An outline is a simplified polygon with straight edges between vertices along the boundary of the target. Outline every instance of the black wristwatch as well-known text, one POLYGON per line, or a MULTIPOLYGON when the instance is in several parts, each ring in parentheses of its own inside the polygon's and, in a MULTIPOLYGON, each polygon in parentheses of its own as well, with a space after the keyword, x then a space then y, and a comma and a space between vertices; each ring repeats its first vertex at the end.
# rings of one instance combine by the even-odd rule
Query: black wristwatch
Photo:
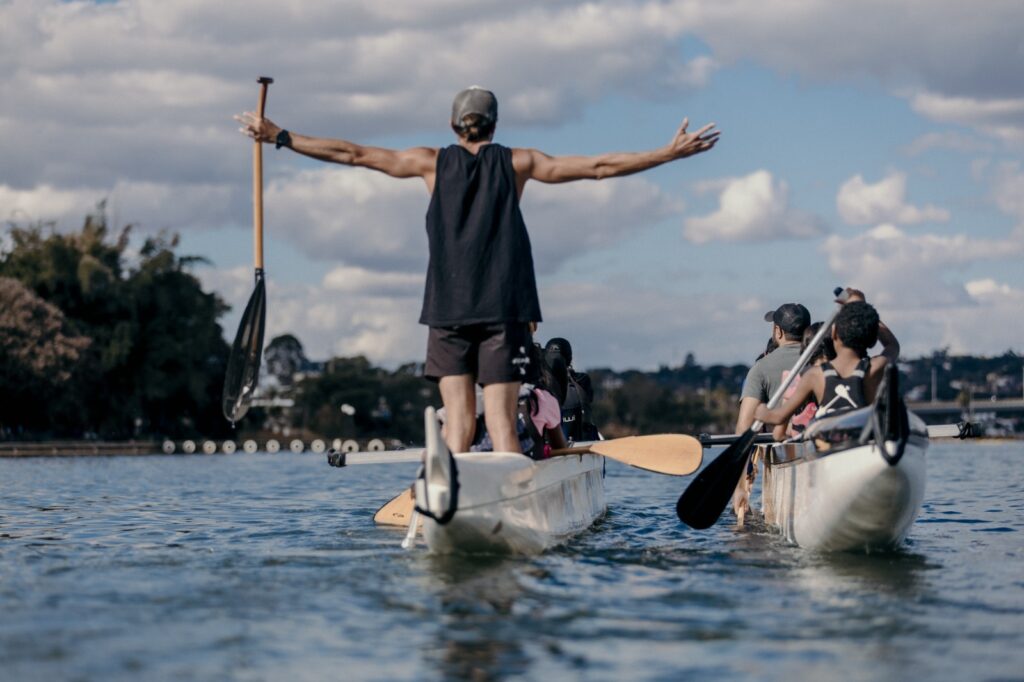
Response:
POLYGON ((279 149, 283 146, 290 147, 292 142, 290 134, 286 129, 281 129, 277 135, 275 141, 275 148, 279 149))

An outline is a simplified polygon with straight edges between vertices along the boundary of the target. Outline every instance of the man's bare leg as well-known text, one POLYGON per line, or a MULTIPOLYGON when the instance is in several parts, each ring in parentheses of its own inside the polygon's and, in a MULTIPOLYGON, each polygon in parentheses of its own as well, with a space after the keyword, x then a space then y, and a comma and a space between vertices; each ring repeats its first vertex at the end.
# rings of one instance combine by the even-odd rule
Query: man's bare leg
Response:
POLYGON ((518 398, 520 382, 508 382, 491 384, 484 386, 484 414, 487 430, 493 443, 495 452, 521 452, 516 426, 518 398))
POLYGON ((468 374, 441 377, 439 387, 445 410, 445 418, 444 439, 452 453, 468 452, 472 442, 476 425, 476 397, 473 376, 468 374))

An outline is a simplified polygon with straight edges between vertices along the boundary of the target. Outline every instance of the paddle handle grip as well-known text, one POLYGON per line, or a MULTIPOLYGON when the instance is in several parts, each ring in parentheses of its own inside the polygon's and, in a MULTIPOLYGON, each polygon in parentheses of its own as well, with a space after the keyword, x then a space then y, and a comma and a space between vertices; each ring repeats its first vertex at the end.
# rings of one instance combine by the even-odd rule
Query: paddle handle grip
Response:
MULTIPOLYGON (((254 231, 254 265, 257 271, 262 271, 264 266, 263 257, 263 193, 262 142, 256 141, 253 148, 253 209, 254 231)), ((260 89, 257 110, 257 115, 262 119, 264 115, 268 86, 274 80, 268 77, 260 77, 257 81, 260 85, 260 89)))

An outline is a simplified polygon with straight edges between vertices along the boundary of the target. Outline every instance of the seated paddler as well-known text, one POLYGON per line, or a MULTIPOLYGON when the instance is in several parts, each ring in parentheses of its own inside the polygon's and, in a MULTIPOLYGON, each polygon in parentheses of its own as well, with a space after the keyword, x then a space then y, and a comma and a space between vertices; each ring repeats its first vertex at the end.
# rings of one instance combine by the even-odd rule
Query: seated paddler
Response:
POLYGON ((782 424, 811 398, 817 404, 816 419, 843 411, 863 407, 873 402, 886 366, 896 362, 899 354, 899 343, 889 328, 881 321, 875 308, 865 301, 864 294, 856 289, 848 289, 849 297, 837 316, 831 334, 835 357, 810 369, 801 378, 796 390, 780 407, 770 410, 764 405, 757 406, 754 417, 766 424, 782 424), (880 340, 883 349, 878 356, 869 357, 868 351, 880 340))

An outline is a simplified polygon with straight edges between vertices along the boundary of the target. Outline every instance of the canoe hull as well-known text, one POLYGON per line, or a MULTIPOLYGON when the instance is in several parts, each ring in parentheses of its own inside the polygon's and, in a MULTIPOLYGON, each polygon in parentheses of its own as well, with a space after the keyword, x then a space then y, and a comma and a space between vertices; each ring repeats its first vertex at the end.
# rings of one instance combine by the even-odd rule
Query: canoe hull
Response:
POLYGON ((423 533, 430 552, 438 553, 492 553, 537 554, 589 528, 606 510, 603 475, 603 458, 592 454, 561 456, 538 462, 517 453, 489 453, 462 453, 455 455, 459 485, 457 511, 448 523, 440 524, 429 518, 424 520, 423 533))
POLYGON ((925 489, 927 440, 912 437, 897 464, 890 464, 875 443, 819 456, 812 441, 767 447, 762 495, 762 505, 765 521, 784 535, 787 540, 807 549, 819 551, 871 551, 895 547, 904 540, 921 507, 925 489))

